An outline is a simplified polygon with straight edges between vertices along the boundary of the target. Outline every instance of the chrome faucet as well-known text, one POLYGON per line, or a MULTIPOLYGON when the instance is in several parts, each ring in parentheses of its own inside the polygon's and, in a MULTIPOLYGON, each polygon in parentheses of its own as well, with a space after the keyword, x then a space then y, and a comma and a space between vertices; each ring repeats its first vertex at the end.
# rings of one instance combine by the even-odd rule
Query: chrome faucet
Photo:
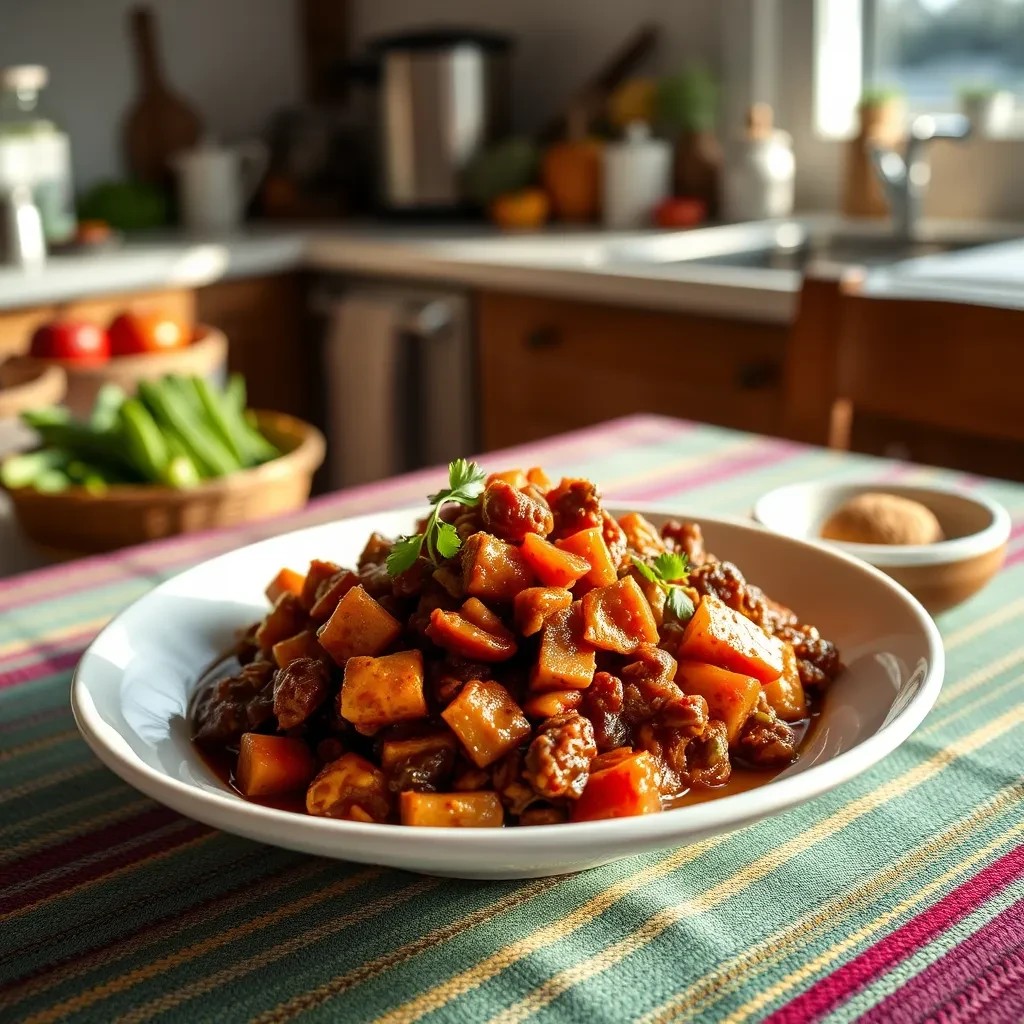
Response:
POLYGON ((964 139, 969 135, 971 127, 969 119, 959 114, 921 115, 914 118, 910 125, 905 154, 901 155, 893 149, 874 145, 871 151, 873 165, 885 191, 897 237, 909 241, 915 237, 924 199, 931 176, 931 169, 926 157, 926 143, 934 139, 964 139))

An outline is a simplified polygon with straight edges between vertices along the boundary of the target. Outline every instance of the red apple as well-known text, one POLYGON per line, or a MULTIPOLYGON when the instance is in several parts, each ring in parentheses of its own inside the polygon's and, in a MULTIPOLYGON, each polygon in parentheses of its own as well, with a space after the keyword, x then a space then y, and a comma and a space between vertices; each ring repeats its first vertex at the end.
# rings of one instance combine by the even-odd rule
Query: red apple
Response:
POLYGON ((74 361, 83 365, 104 363, 110 358, 111 350, 110 338, 103 328, 91 322, 70 320, 59 320, 40 326, 33 334, 30 345, 30 353, 33 357, 74 361))
POLYGON ((183 323, 167 315, 156 313, 127 311, 117 316, 110 324, 109 331, 112 354, 116 356, 169 351, 187 346, 191 339, 191 332, 183 323))
POLYGON ((707 207, 703 200, 695 197, 671 197, 664 200, 654 209, 654 220, 656 225, 665 228, 679 228, 692 227, 703 222, 707 215, 707 207))

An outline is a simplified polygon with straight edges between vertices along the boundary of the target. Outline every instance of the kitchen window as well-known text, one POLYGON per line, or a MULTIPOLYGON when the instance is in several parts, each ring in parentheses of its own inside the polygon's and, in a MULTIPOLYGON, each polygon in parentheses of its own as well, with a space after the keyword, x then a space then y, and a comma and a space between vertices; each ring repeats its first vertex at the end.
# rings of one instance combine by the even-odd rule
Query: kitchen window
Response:
POLYGON ((1024 0, 815 0, 815 123, 820 134, 833 137, 846 135, 853 129, 856 104, 864 90, 897 90, 904 97, 909 113, 954 111, 960 108, 960 93, 981 90, 1002 90, 1012 95, 1014 108, 1007 116, 1003 130, 1007 135, 1024 136, 1024 0))

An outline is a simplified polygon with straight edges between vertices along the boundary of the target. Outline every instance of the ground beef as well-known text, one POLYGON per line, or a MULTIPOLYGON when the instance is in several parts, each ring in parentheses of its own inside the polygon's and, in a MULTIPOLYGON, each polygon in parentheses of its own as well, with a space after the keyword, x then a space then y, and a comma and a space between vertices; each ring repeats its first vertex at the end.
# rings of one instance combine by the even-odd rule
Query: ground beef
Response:
POLYGON ((680 730, 657 726, 650 722, 645 722, 636 729, 636 749, 648 751, 659 761, 659 788, 663 795, 671 795, 681 792, 689 787, 687 772, 687 751, 691 738, 680 730))
POLYGON ((316 711, 329 695, 329 678, 327 668, 323 662, 313 658, 298 658, 293 660, 283 669, 277 672, 273 688, 273 711, 282 730, 290 729, 302 724, 316 711))
POLYGON ((706 555, 701 527, 695 523, 671 520, 662 526, 661 533, 669 550, 686 555, 688 562, 690 566, 698 566, 704 563, 706 555))
POLYGON ((554 523, 552 512, 547 502, 535 489, 521 490, 502 480, 496 480, 485 489, 481 502, 481 512, 484 529, 506 541, 519 544, 528 534, 536 534, 545 537, 552 531, 554 523))
POLYGON ((606 511, 602 511, 601 517, 602 521, 602 536, 611 557, 613 565, 618 569, 626 558, 628 546, 628 540, 625 532, 614 517, 606 511))
POLYGON ((595 674, 590 686, 583 691, 582 713, 592 722, 597 749, 602 753, 615 749, 625 744, 628 734, 628 728, 622 717, 624 706, 624 693, 622 680, 608 672, 600 671, 595 674))
POLYGON ((542 723, 529 747, 526 757, 525 776, 535 792, 546 799, 567 798, 576 799, 581 795, 588 779, 590 763, 598 753, 591 721, 575 712, 571 712, 548 719, 542 723))
POLYGON ((825 686, 837 676, 841 668, 838 651, 832 642, 820 636, 816 627, 804 624, 782 626, 776 635, 793 645, 797 658, 798 670, 803 686, 812 688, 825 686))
POLYGON ((762 692, 757 705, 741 728, 734 745, 735 752, 747 762, 758 767, 788 764, 796 757, 797 734, 787 723, 780 721, 762 692))
POLYGON ((711 787, 721 785, 728 781, 731 773, 726 725, 721 721, 713 720, 708 725, 703 736, 693 738, 687 748, 686 778, 690 786, 711 787))
POLYGON ((587 479, 562 479, 557 487, 547 493, 546 498, 552 512, 554 521, 553 538, 558 539, 569 536, 581 530, 603 525, 603 520, 599 492, 594 484, 587 479))

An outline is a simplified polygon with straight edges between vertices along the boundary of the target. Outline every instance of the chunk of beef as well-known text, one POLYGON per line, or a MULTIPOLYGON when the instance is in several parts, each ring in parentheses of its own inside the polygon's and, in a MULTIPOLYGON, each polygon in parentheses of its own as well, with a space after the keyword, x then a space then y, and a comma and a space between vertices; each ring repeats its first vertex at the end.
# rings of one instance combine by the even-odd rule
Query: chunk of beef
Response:
POLYGON ((273 709, 281 730, 288 730, 304 723, 328 697, 330 688, 327 668, 321 660, 310 658, 296 658, 276 674, 273 690, 273 709))
POLYGON ((746 761, 759 767, 779 766, 790 763, 796 756, 797 737, 795 731, 786 723, 780 720, 762 692, 754 709, 741 728, 734 745, 735 752, 746 761))
POLYGON ((703 735, 692 739, 687 748, 687 758, 686 773, 691 786, 711 787, 724 784, 730 778, 732 766, 729 757, 727 729, 724 723, 714 719, 708 725, 703 735))
POLYGON ((236 743, 243 733, 259 729, 273 716, 273 678, 276 667, 270 661, 257 660, 243 667, 239 674, 212 683, 199 694, 194 705, 193 720, 195 724, 194 741, 211 746, 227 746, 236 743))
POLYGON ((588 779, 590 763, 598 753, 592 723, 574 711, 548 719, 542 723, 530 745, 526 757, 526 777, 536 793, 549 800, 566 797, 576 799, 581 795, 588 779))
POLYGON ((554 518, 553 537, 558 539, 569 536, 584 529, 603 525, 603 519, 599 493, 595 484, 585 479, 566 479, 561 481, 557 487, 547 493, 546 497, 554 518))
POLYGON ((690 522, 682 522, 678 520, 671 520, 662 526, 661 531, 663 537, 669 550, 686 555, 689 565, 694 567, 703 564, 707 557, 702 532, 699 524, 690 522))
POLYGON ((608 672, 600 671, 595 674, 591 685, 583 691, 582 711, 592 723, 596 745, 599 751, 603 753, 625 745, 628 735, 628 728, 622 716, 624 708, 624 690, 622 680, 608 672))
POLYGON ((554 522, 551 510, 546 500, 535 489, 521 490, 502 480, 496 480, 486 487, 481 500, 481 514, 485 529, 502 539, 514 543, 520 543, 529 533, 545 537, 551 532, 554 522))

